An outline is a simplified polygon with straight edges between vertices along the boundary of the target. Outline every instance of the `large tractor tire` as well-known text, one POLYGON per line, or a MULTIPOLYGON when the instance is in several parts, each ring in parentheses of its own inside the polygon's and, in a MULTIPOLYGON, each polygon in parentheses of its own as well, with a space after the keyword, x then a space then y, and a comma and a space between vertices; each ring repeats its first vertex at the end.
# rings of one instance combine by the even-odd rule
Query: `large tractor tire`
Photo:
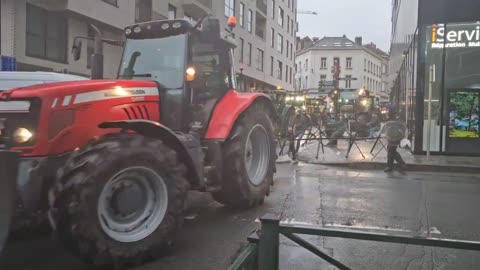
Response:
POLYGON ((137 265, 157 256, 173 245, 176 233, 183 223, 183 210, 189 185, 185 177, 186 167, 178 160, 176 153, 161 141, 134 134, 123 133, 107 136, 72 154, 64 168, 59 171, 54 188, 50 193, 51 215, 55 223, 58 238, 73 253, 89 263, 99 267, 114 265, 119 266, 137 265))
POLYGON ((15 196, 16 192, 15 187, 15 182, 17 177, 17 173, 19 160, 19 152, 14 152, 1 150, 0 153, 0 255, 6 243, 10 229, 11 222, 14 215, 15 205, 15 196))
POLYGON ((221 203, 232 207, 241 208, 248 208, 263 203, 265 196, 269 194, 273 179, 276 158, 275 147, 274 126, 268 109, 261 103, 254 103, 239 119, 236 123, 230 136, 223 146, 223 156, 224 163, 222 185, 222 190, 213 194, 214 199, 221 203))

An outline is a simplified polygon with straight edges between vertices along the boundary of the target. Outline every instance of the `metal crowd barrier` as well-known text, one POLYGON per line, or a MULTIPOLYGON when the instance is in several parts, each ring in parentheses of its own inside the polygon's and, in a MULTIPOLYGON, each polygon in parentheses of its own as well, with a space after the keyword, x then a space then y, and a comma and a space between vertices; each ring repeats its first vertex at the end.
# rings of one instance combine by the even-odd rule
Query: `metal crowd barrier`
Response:
POLYGON ((304 225, 284 224, 280 223, 280 219, 276 216, 272 214, 266 214, 260 219, 261 223, 261 229, 255 232, 248 238, 249 244, 228 270, 279 270, 279 259, 280 235, 282 235, 321 258, 330 264, 342 270, 349 270, 353 269, 322 251, 312 244, 298 236, 301 235, 314 235, 318 236, 379 242, 403 244, 418 246, 438 247, 463 250, 480 251, 480 242, 474 241, 467 241, 416 236, 409 236, 369 232, 354 230, 325 228, 317 226, 304 225))

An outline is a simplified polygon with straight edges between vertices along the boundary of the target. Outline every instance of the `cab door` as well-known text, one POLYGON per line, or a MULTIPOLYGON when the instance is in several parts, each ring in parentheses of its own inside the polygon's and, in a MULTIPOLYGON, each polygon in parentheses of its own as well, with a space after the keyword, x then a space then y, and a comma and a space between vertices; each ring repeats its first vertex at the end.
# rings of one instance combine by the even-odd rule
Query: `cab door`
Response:
POLYGON ((195 68, 195 78, 190 84, 191 119, 193 123, 200 124, 205 132, 210 118, 217 103, 229 90, 234 89, 236 85, 234 76, 234 71, 232 63, 232 48, 225 42, 198 41, 193 43, 191 50, 191 59, 189 66, 195 68))

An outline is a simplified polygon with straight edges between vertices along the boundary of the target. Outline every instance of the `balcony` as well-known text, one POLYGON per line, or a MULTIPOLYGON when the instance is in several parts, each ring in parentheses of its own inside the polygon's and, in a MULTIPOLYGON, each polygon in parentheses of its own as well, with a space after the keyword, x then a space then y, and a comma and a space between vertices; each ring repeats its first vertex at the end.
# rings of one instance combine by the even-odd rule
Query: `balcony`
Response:
POLYGON ((31 0, 28 2, 42 8, 53 11, 63 11, 67 9, 68 3, 70 1, 66 0, 31 0))
POLYGON ((183 8, 185 13, 194 18, 200 18, 207 15, 212 12, 212 0, 183 0, 183 8))
POLYGON ((264 40, 266 39, 266 19, 263 17, 258 15, 261 13, 257 11, 256 14, 257 14, 256 19, 255 30, 256 36, 264 40))
POLYGON ((256 0, 256 5, 259 12, 256 13, 259 14, 266 18, 267 16, 267 5, 266 0, 256 0))

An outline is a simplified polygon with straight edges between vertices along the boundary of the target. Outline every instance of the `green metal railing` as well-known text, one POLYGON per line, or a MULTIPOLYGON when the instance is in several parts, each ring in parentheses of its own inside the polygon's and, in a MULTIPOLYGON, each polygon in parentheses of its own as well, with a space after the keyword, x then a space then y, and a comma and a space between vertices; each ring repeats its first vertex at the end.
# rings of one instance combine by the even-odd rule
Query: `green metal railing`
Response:
POLYGON ((245 249, 228 270, 279 270, 279 237, 282 235, 306 249, 331 264, 342 270, 352 270, 349 267, 325 253, 307 241, 297 235, 314 235, 318 236, 371 241, 433 247, 438 247, 465 250, 480 251, 480 242, 472 241, 466 241, 415 236, 408 236, 339 229, 332 229, 315 226, 287 224, 280 224, 280 219, 276 216, 271 214, 267 214, 260 219, 261 223, 261 229, 253 234, 248 238, 249 242, 249 246, 245 249))

